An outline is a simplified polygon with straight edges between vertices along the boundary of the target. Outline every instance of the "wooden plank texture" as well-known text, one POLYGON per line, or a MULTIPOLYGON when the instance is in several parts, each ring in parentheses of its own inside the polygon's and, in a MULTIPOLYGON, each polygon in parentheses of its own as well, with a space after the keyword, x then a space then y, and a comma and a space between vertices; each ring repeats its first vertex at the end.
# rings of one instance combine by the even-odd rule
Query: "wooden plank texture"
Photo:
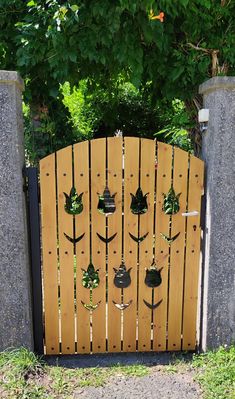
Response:
POLYGON ((65 237, 64 232, 71 237, 73 237, 73 216, 67 213, 64 208, 65 202, 64 192, 69 195, 73 185, 72 174, 72 145, 57 152, 57 176, 58 198, 58 221, 59 243, 59 257, 60 279, 60 298, 61 320, 61 345, 63 354, 73 354, 75 351, 75 318, 74 295, 74 251, 73 244, 65 237))
POLYGON ((163 268, 161 273, 162 279, 162 283, 159 287, 155 289, 154 296, 154 304, 162 300, 162 302, 159 307, 154 310, 153 315, 153 351, 166 351, 167 307, 168 277, 168 268, 169 246, 167 242, 162 238, 161 233, 169 236, 169 215, 165 215, 162 209, 163 203, 163 193, 167 193, 171 185, 172 163, 172 146, 167 144, 158 142, 157 145, 157 178, 156 201, 156 217, 155 244, 155 260, 157 268, 159 269, 163 268))
POLYGON ((89 142, 85 141, 74 145, 74 184, 78 194, 83 192, 83 196, 82 200, 83 204, 83 210, 81 214, 75 216, 75 235, 78 237, 85 233, 84 237, 76 244, 76 287, 77 331, 77 353, 90 353, 90 312, 83 306, 81 301, 88 304, 90 300, 90 296, 89 289, 82 286, 83 273, 82 269, 86 270, 90 262, 90 224, 89 181, 89 142))
POLYGON ((125 167, 124 176, 124 261, 127 269, 132 268, 130 273, 131 277, 131 285, 123 290, 123 299, 124 303, 128 303, 132 301, 130 305, 123 312, 123 352, 134 352, 136 349, 136 331, 137 309, 137 245, 130 236, 129 232, 137 237, 138 235, 138 216, 133 214, 132 213, 130 208, 131 204, 131 193, 135 195, 139 185, 139 139, 128 137, 124 138, 124 163, 125 167))
POLYGON ((106 352, 106 245, 98 238, 97 233, 98 233, 104 237, 106 236, 106 217, 98 211, 97 207, 99 198, 98 193, 102 195, 106 184, 106 139, 103 138, 91 141, 91 215, 92 249, 92 262, 95 269, 99 269, 99 273, 100 283, 98 287, 93 290, 93 303, 96 304, 100 302, 99 306, 92 313, 92 349, 93 353, 106 352))
POLYGON ((170 264, 169 297, 168 333, 168 350, 181 350, 181 336, 182 314, 183 289, 184 267, 185 239, 185 217, 182 216, 182 212, 186 212, 187 189, 188 175, 188 153, 176 147, 174 149, 174 163, 173 182, 173 186, 176 195, 181 193, 179 199, 180 208, 179 213, 172 215, 171 238, 180 232, 180 235, 171 243, 170 264))
POLYGON ((203 192, 204 162, 184 151, 166 144, 147 139, 112 137, 83 142, 65 148, 41 160, 40 167, 41 209, 45 335, 46 354, 65 354, 84 353, 121 352, 180 350, 194 350, 196 345, 196 323, 198 300, 198 286, 201 232, 200 225, 201 199, 203 192), (93 289, 92 302, 100 305, 91 312, 84 307, 82 303, 90 304, 90 290, 82 286, 83 270, 87 270, 90 261, 99 272, 100 282, 98 288, 93 289), (73 184, 78 194, 83 193, 83 210, 81 214, 74 216, 65 211, 65 192, 69 195, 73 184), (112 196, 115 192, 116 211, 107 216, 98 211, 99 194, 103 194, 106 184, 112 196), (167 194, 172 185, 179 197, 180 209, 176 215, 166 215, 163 210, 163 194, 167 194), (138 187, 142 188, 143 194, 147 193, 148 211, 142 215, 136 215, 131 212, 131 194, 135 195, 138 187), (119 268, 123 260, 130 272, 131 282, 129 287, 121 289, 114 285, 115 269, 119 268), (153 256, 157 269, 161 269, 162 284, 153 290, 145 284, 146 270, 151 267, 153 256), (65 237, 64 233, 71 237, 85 235, 79 242, 73 244, 65 237), (117 232, 116 236, 108 245, 98 237, 97 233, 108 239, 117 232), (145 305, 144 300, 151 305, 161 300, 161 304, 154 311, 145 305), (172 238, 179 233, 178 237, 170 244, 163 238, 162 234, 172 238), (132 239, 129 232, 138 239, 148 233, 144 240, 138 243, 132 239), (197 211, 197 216, 184 217, 181 213, 197 211), (113 304, 130 304, 123 311, 113 304), (157 165, 155 160, 157 144, 157 165))
POLYGON ((116 193, 115 198, 116 211, 112 215, 108 216, 108 237, 110 237, 117 233, 116 237, 108 244, 108 352, 121 352, 121 311, 114 305, 113 301, 119 305, 121 302, 121 289, 116 287, 113 282, 115 274, 113 268, 118 269, 122 260, 122 161, 123 163, 122 154, 122 144, 123 146, 122 138, 115 137, 113 138, 108 138, 107 142, 108 146, 107 148, 108 156, 108 184, 111 194, 116 193))
POLYGON ((148 209, 146 213, 140 216, 139 233, 139 237, 141 237, 148 233, 147 237, 139 244, 139 284, 138 288, 139 292, 138 299, 138 351, 151 351, 151 324, 152 310, 147 307, 144 300, 152 305, 152 289, 145 284, 146 270, 150 268, 153 260, 153 236, 154 204, 155 165, 155 141, 145 139, 141 139, 141 161, 140 182, 140 186, 144 194, 149 193, 147 197, 148 209))
POLYGON ((201 197, 204 193, 203 189, 204 171, 204 163, 199 159, 190 155, 189 193, 188 191, 188 212, 198 211, 198 216, 191 216, 187 217, 186 257, 185 266, 185 281, 184 296, 183 319, 183 341, 182 350, 194 350, 196 345, 196 322, 198 298, 198 278, 199 274, 200 252, 201 229, 200 228, 201 197))
POLYGON ((40 181, 41 203, 41 223, 42 237, 43 275, 44 308, 45 314, 45 336, 46 354, 59 354, 59 318, 58 295, 58 278, 57 255, 57 239, 56 216, 56 191, 55 158, 55 154, 51 154, 40 161, 40 181))

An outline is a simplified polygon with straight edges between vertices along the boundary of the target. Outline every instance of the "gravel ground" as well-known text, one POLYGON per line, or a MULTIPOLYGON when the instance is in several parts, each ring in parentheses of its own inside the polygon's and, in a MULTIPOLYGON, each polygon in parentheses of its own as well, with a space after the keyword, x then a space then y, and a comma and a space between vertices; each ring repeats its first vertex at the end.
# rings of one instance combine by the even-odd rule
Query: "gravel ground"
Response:
POLYGON ((117 376, 113 378, 103 387, 98 387, 96 388, 92 387, 82 388, 76 391, 74 395, 74 399, 133 399, 137 398, 146 399, 202 399, 202 394, 198 384, 193 381, 193 375, 190 373, 184 373, 168 374, 157 371, 153 371, 150 375, 142 377, 137 377, 117 376))

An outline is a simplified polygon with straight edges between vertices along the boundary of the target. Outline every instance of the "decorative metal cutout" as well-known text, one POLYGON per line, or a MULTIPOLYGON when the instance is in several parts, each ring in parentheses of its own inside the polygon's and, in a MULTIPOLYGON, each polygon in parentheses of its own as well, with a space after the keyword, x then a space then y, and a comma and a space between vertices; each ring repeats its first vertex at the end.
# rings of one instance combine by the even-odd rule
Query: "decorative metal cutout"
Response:
POLYGON ((148 232, 144 235, 141 237, 136 237, 129 232, 130 237, 137 243, 140 243, 147 237, 148 233, 148 232))
POLYGON ((180 232, 178 233, 173 237, 172 238, 165 235, 166 234, 160 233, 162 237, 169 245, 177 239, 180 234, 180 232))
POLYGON ((64 235, 68 240, 69 241, 74 244, 78 243, 84 236, 86 234, 84 233, 76 238, 72 238, 65 233, 64 234, 64 235))
POLYGON ((164 268, 162 268, 158 270, 157 269, 155 264, 153 263, 150 267, 149 271, 147 268, 146 271, 145 284, 149 287, 154 288, 160 286, 161 282, 162 284, 161 271, 164 268))
POLYGON ((83 210, 82 198, 83 194, 84 193, 81 193, 78 195, 75 187, 72 187, 69 196, 68 194, 64 192, 65 197, 66 201, 64 207, 65 211, 69 214, 74 215, 80 214, 83 210))
POLYGON ((100 300, 97 304, 93 304, 92 300, 92 296, 90 292, 90 303, 88 304, 86 304, 81 300, 82 305, 88 310, 90 311, 94 311, 99 305, 101 302, 100 300))
POLYGON ((122 303, 120 304, 116 303, 114 300, 112 301, 115 306, 120 310, 124 310, 128 307, 129 307, 132 302, 132 300, 131 300, 127 303, 122 303))
POLYGON ((114 197, 115 197, 116 193, 111 196, 109 188, 106 186, 104 190, 103 195, 100 195, 98 192, 99 200, 97 208, 98 209, 100 213, 107 215, 112 214, 115 212, 116 208, 114 197))
POLYGON ((147 307, 151 309, 152 310, 156 309, 162 302, 164 300, 162 299, 158 302, 154 304, 151 304, 147 302, 147 301, 143 299, 143 301, 147 307))
POLYGON ((126 267, 124 263, 122 263, 118 269, 113 268, 113 269, 115 273, 114 281, 114 285, 118 288, 127 288, 131 283, 131 281, 130 272, 132 268, 129 268, 127 271, 126 267))
POLYGON ((98 233, 96 233, 100 240, 105 243, 107 244, 109 243, 116 237, 117 233, 116 233, 108 238, 108 237, 106 238, 102 236, 98 233))
POLYGON ((99 273, 99 269, 95 270, 95 269, 92 263, 90 263, 87 269, 87 270, 82 269, 83 273, 82 283, 85 288, 93 289, 98 287, 98 286, 100 282, 98 271, 99 273))
POLYGON ((100 282, 99 275, 98 273, 99 269, 95 270, 95 269, 92 263, 90 263, 87 269, 87 270, 82 269, 83 272, 82 285, 86 288, 90 289, 90 304, 85 304, 82 300, 81 302, 82 304, 87 310, 92 311, 96 309, 99 305, 101 302, 100 300, 97 304, 93 304, 92 293, 93 295, 93 289, 97 288, 100 282))
POLYGON ((179 200, 181 193, 180 193, 176 195, 174 190, 173 187, 171 187, 167 194, 163 194, 164 198, 163 207, 163 212, 164 210, 165 214, 172 215, 178 213, 180 209, 179 200))
POLYGON ((147 195, 150 193, 146 193, 144 196, 142 190, 140 187, 137 190, 135 195, 131 193, 130 194, 132 198, 131 205, 130 207, 133 214, 140 215, 146 213, 148 209, 147 199, 147 195))

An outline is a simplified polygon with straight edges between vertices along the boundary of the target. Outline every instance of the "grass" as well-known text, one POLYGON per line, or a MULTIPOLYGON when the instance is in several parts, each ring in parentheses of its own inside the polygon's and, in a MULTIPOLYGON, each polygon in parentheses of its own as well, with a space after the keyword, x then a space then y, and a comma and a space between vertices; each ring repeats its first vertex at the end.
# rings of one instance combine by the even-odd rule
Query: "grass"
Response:
POLYGON ((57 366, 49 366, 34 354, 23 348, 15 350, 10 350, 0 353, 0 399, 34 399, 38 398, 43 399, 72 398, 77 389, 89 386, 102 386, 113 376, 122 374, 123 375, 140 377, 149 373, 149 368, 143 365, 122 366, 118 364, 108 368, 84 368, 70 369, 57 366))
MULTIPOLYGON (((109 379, 115 376, 120 375, 131 377, 141 377, 157 370, 152 371, 151 367, 139 364, 135 365, 125 366, 118 364, 105 368, 82 368, 72 369, 55 366, 49 366, 34 354, 23 348, 15 350, 10 350, 0 353, 0 399, 54 399, 61 398, 72 399, 76 390, 90 386, 102 386, 106 384, 109 379)), ((161 372, 174 373, 179 373, 186 372, 193 369, 195 372, 195 378, 200 384, 204 392, 203 399, 235 399, 235 346, 229 348, 221 348, 215 352, 208 352, 207 354, 195 355, 191 361, 185 361, 183 357, 175 358, 169 365, 161 366, 161 372)))
POLYGON ((192 365, 197 371, 197 376, 196 378, 202 387, 203 387, 205 399, 235 399, 235 345, 230 348, 222 347, 217 351, 199 355, 195 355, 193 361, 192 365))

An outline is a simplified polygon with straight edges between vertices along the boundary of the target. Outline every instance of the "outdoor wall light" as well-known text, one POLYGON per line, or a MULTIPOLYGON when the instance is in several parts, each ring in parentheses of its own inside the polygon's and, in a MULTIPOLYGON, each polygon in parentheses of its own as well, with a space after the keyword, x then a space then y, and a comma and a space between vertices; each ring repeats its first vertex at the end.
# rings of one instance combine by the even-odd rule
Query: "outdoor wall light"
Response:
POLYGON ((198 120, 200 127, 201 132, 205 132, 206 131, 208 127, 209 115, 209 109, 200 109, 198 113, 198 120))

